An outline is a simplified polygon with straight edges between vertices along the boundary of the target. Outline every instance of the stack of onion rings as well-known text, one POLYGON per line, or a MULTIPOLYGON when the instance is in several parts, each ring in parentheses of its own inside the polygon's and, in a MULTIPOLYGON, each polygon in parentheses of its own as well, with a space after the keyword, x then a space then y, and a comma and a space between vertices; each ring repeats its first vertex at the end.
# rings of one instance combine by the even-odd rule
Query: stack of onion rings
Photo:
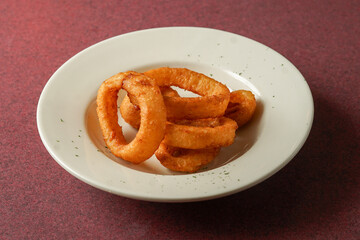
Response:
POLYGON ((105 141, 112 153, 117 156, 134 163, 139 163, 147 159, 154 153, 163 166, 171 170, 185 172, 194 172, 210 162, 217 156, 221 147, 230 146, 234 141, 236 129, 250 120, 256 107, 256 101, 254 95, 249 91, 235 91, 231 93, 226 86, 207 76, 184 68, 171 68, 165 67, 148 71, 142 74, 134 72, 120 73, 105 81, 99 90, 97 99, 98 105, 98 114, 105 141), (116 104, 116 95, 119 88, 124 88, 128 93, 120 104, 120 112, 124 120, 139 131, 132 143, 127 144, 121 132, 121 127, 116 124, 117 120, 114 115, 116 104), (200 95, 200 97, 188 98, 181 97, 171 86, 176 86, 200 95), (134 145, 140 149, 134 151, 134 145), (150 114, 154 119, 149 120, 150 114), (153 129, 145 131, 149 127, 153 129), (155 135, 150 137, 149 133, 155 135))

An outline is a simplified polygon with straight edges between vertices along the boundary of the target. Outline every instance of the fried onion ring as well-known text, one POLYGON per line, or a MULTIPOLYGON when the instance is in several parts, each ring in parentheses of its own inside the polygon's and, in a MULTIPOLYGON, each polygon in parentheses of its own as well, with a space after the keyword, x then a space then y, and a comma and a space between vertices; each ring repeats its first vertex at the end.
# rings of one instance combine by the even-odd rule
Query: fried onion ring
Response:
POLYGON ((256 100, 254 95, 251 91, 243 90, 239 90, 231 92, 230 97, 230 101, 225 113, 225 117, 231 118, 232 119, 237 122, 239 128, 248 122, 249 122, 254 114, 256 107, 256 100))
POLYGON ((164 136, 166 124, 166 111, 162 96, 159 88, 152 79, 142 74, 130 71, 116 74, 103 82, 98 91, 97 100, 97 113, 100 125, 104 138, 106 144, 111 152, 116 156, 133 163, 140 163, 152 156, 161 142, 164 136), (137 100, 140 110, 141 121, 139 130, 135 138, 129 144, 125 139, 122 132, 122 127, 118 125, 117 105, 118 91, 122 88, 127 91, 130 96, 137 100))
POLYGON ((196 149, 209 148, 229 146, 234 142, 235 134, 237 127, 237 123, 231 119, 224 117, 219 118, 198 119, 194 120, 179 120, 172 122, 167 122, 166 131, 163 143, 170 146, 189 149, 196 149))
MULTIPOLYGON (((167 122, 166 131, 164 139, 165 144, 175 147, 191 149, 197 149, 215 147, 228 146, 233 143, 237 126, 236 122, 226 117, 222 117, 218 118, 199 119, 189 120, 173 120, 173 122, 167 122)), ((129 98, 125 97, 120 106, 121 114, 125 121, 135 128, 138 128, 140 121, 139 111, 136 105, 132 104, 129 98)))
POLYGON ((190 149, 185 149, 173 147, 167 145, 163 143, 161 143, 158 149, 155 153, 155 155, 162 165, 167 168, 174 171, 185 172, 190 172, 188 173, 194 172, 198 170, 203 166, 207 164, 213 160, 218 154, 221 148, 197 149, 196 150, 190 149))
MULTIPOLYGON (((150 70, 144 73, 147 76, 153 78, 158 86, 176 86, 200 95, 202 97, 193 97, 189 98, 177 97, 170 97, 164 96, 164 101, 167 111, 167 119, 189 119, 212 118, 222 116, 226 110, 230 97, 230 93, 227 87, 223 84, 203 74, 195 72, 185 68, 175 68, 163 67, 156 69, 150 70)), ((137 102, 130 101, 135 104, 137 102)))
MULTIPOLYGON (((131 103, 130 98, 126 95, 122 101, 120 105, 120 112, 123 118, 128 124, 137 129, 139 129, 140 125, 140 119, 141 121, 140 114, 140 108, 136 105, 131 103)), ((178 97, 180 95, 175 90, 170 87, 160 87, 161 92, 163 96, 167 96, 171 97, 174 96, 178 97)))

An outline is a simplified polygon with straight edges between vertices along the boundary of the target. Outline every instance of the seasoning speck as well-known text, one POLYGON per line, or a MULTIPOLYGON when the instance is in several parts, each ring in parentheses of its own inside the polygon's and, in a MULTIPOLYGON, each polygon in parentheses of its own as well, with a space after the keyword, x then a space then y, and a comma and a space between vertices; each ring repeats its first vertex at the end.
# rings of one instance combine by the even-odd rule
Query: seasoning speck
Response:
POLYGON ((193 178, 196 178, 196 176, 193 176, 193 178))
POLYGON ((56 142, 60 142, 60 140, 56 140, 56 142))
POLYGON ((210 74, 211 78, 213 75, 214 74, 210 74))
POLYGON ((61 122, 65 122, 64 121, 61 117, 60 120, 61 122))
POLYGON ((81 136, 82 135, 78 135, 79 139, 81 136))
POLYGON ((78 157, 80 156, 76 154, 75 156, 78 157))
POLYGON ((75 147, 75 149, 80 149, 77 147, 75 147))

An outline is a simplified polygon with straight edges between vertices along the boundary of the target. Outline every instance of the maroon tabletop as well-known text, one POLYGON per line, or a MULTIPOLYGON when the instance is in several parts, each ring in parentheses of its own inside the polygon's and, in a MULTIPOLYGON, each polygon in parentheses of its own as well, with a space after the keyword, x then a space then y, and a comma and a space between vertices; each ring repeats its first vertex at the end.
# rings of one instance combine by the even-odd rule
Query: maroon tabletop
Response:
POLYGON ((360 239, 360 170, 359 166, 360 80, 360 0, 309 1, 262 1, 258 0, 246 1, 227 0, 159 1, 72 1, 25 1, 1 0, 0 5, 0 75, 1 79, 0 118, 0 239, 238 239, 360 239), (263 43, 282 54, 298 68, 307 80, 314 98, 315 112, 313 127, 308 140, 298 154, 286 167, 269 179, 252 188, 234 195, 204 202, 188 203, 156 203, 134 200, 110 194, 94 188, 76 179, 54 161, 41 142, 36 125, 36 108, 41 91, 52 74, 70 57, 89 46, 110 37, 137 30, 165 26, 198 26, 219 29, 242 35, 263 43))

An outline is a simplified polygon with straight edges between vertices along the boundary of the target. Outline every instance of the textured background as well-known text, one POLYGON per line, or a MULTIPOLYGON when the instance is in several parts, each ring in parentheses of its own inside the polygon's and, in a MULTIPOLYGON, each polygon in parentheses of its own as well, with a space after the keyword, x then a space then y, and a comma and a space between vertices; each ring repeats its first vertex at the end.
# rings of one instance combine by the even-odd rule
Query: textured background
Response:
POLYGON ((270 1, 204 0, 182 1, 54 1, 25 1, 1 0, 0 5, 0 130, 0 239, 144 239, 256 239, 360 239, 360 169, 359 165, 360 79, 360 1, 354 0, 320 1, 294 1, 286 0, 270 1), (69 58, 90 45, 107 38, 132 31, 162 26, 200 26, 220 29, 243 35, 263 43, 284 55, 302 72, 312 91, 315 104, 315 117, 312 130, 308 140, 297 156, 281 171, 266 181, 248 190, 225 198, 204 202, 180 204, 153 203, 134 200, 112 195, 93 188, 76 179, 60 167, 48 154, 39 137, 36 125, 36 108, 39 96, 49 77, 69 58))

